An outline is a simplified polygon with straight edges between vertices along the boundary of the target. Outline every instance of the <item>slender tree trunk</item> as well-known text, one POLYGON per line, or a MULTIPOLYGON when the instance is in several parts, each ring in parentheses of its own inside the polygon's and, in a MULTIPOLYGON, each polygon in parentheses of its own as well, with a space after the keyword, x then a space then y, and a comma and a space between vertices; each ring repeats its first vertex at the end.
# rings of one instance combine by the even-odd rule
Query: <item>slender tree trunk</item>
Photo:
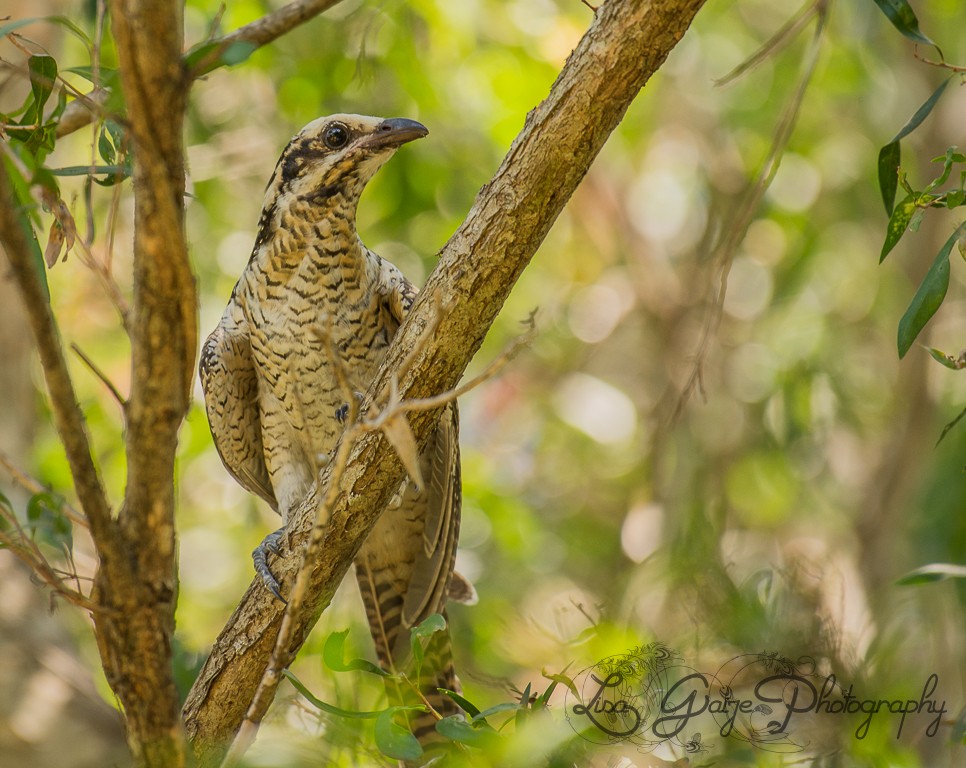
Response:
POLYGON ((129 743, 138 765, 171 767, 185 765, 185 748, 172 669, 172 644, 177 587, 173 476, 178 433, 189 406, 197 338, 196 287, 188 260, 184 227, 184 153, 182 135, 188 81, 181 59, 183 46, 181 4, 167 0, 113 0, 110 10, 135 161, 134 302, 129 324, 132 340, 132 389, 125 408, 128 476, 124 502, 118 514, 115 551, 103 553, 95 586, 96 598, 104 608, 95 615, 96 636, 106 674, 124 709, 129 743))

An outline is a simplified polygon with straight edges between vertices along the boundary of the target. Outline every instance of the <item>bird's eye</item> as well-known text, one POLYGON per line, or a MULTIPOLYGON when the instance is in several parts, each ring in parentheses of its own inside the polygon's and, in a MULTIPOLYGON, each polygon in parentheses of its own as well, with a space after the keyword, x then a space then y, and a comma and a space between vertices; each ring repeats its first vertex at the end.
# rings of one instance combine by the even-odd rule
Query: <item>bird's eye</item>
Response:
POLYGON ((326 128, 323 139, 325 145, 331 149, 339 149, 347 144, 349 137, 349 132, 346 126, 340 123, 333 123, 326 128))

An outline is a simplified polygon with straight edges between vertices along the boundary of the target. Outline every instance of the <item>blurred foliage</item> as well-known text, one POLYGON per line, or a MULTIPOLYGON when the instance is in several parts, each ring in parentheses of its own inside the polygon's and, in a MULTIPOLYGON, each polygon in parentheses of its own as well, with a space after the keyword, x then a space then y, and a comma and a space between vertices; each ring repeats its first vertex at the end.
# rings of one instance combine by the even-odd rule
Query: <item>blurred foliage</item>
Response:
MULTIPOLYGON (((948 74, 922 62, 872 3, 832 3, 819 63, 779 169, 730 266, 720 325, 706 350, 700 347, 716 279, 712 247, 733 226, 736 202, 764 161, 809 41, 799 34, 725 88, 714 86, 800 9, 792 0, 727 0, 709 5, 629 111, 519 283, 470 372, 499 354, 535 307, 540 335, 505 373, 462 399, 464 509, 459 569, 476 583, 480 604, 449 609, 465 697, 478 710, 510 704, 483 719, 499 733, 500 746, 481 752, 480 722, 450 728, 471 765, 658 765, 629 746, 599 747, 577 736, 562 714, 567 680, 603 659, 659 639, 700 671, 747 652, 807 656, 869 698, 917 698, 932 672, 950 711, 936 735, 909 726, 896 739, 893 718, 875 722, 864 740, 853 736, 858 721, 842 719, 823 765, 954 765, 963 758, 961 709, 966 703, 966 590, 961 579, 915 578, 925 565, 966 563, 966 428, 938 437, 966 402, 964 374, 911 344, 915 335, 952 362, 966 326, 966 268, 952 253, 957 212, 937 208, 899 243, 915 212, 890 236, 896 257, 877 266, 887 228, 876 180, 877 152, 948 74), (919 316, 898 361, 894 329, 944 252, 942 312, 919 316), (681 393, 696 373, 700 390, 684 402, 681 393)), ((576 0, 388 0, 379 4, 348 0, 274 45, 229 56, 193 88, 188 124, 189 237, 201 291, 201 331, 213 328, 249 255, 266 180, 286 139, 319 114, 346 112, 417 118, 430 128, 430 137, 405 148, 373 181, 359 208, 363 241, 420 283, 584 30, 592 12, 576 0)), ((248 553, 275 524, 271 512, 232 482, 213 450, 199 392, 182 434, 179 466, 181 573, 178 619, 178 678, 185 685, 253 575, 248 553)), ((385 764, 370 722, 320 713, 292 687, 283 692, 247 761, 254 766, 385 764)), ((46 273, 61 329, 123 393, 128 379, 128 344, 95 273, 73 256, 46 273)), ((345 711, 385 710, 382 682, 359 671, 338 673, 322 662, 326 636, 348 626, 347 655, 372 658, 355 585, 348 579, 292 669, 307 692, 345 711)), ((63 175, 55 182, 91 252, 128 286, 131 232, 129 184, 93 189, 84 177, 63 175)), ((966 99, 952 86, 914 133, 904 135, 901 186, 921 211, 932 159, 959 165, 966 99)), ((125 479, 121 413, 101 382, 75 358, 72 370, 106 480, 118 498, 125 479)), ((263 0, 187 0, 186 43, 200 62, 213 35, 238 28, 278 4, 263 0)), ((43 167, 123 166, 124 138, 107 122, 57 141, 43 167)), ((788 758, 708 733, 654 752, 662 760, 692 759, 692 764, 787 765, 788 758)), ((918 24, 953 63, 966 61, 966 10, 960 0, 917 2, 918 24)), ((24 462, 53 489, 68 495, 69 475, 45 406, 38 403, 36 450, 24 462)), ((67 82, 89 90, 90 45, 60 27, 50 52, 67 82)), ((23 113, 6 130, 9 140, 47 151, 47 135, 23 113)), ((63 0, 61 14, 95 40, 96 3, 63 0)), ((99 46, 103 74, 116 65, 108 33, 99 46)), ((26 100, 33 84, 22 77, 8 82, 26 100)), ((962 205, 956 173, 944 200, 962 205)), ((24 51, 6 46, 3 57, 23 62, 24 51)), ((24 180, 35 169, 20 155, 24 180)))

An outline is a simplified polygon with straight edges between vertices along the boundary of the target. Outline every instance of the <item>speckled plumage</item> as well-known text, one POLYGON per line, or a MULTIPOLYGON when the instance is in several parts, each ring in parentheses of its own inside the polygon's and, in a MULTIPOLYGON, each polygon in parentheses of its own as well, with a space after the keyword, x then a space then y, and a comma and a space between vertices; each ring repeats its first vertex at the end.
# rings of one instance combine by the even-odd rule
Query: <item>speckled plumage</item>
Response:
MULTIPOLYGON (((235 287, 221 321, 203 346, 200 371, 213 438, 226 468, 243 487, 267 501, 287 521, 334 450, 343 427, 336 414, 346 403, 322 337, 328 333, 356 391, 364 392, 373 379, 395 333, 417 294, 398 269, 362 245, 355 229, 357 199, 368 181, 401 144, 426 134, 425 128, 411 121, 338 114, 309 123, 284 149, 268 186, 253 255, 235 287), (340 139, 339 130, 348 134, 344 146, 329 146, 329 138, 340 139)), ((427 488, 419 490, 407 479, 357 556, 356 570, 377 652, 384 667, 401 665, 409 648, 408 629, 430 614, 442 611, 451 584, 460 515, 460 490, 457 411, 454 403, 445 409, 436 432, 420 460, 427 488)), ((441 667, 426 688, 456 687, 447 638, 438 653, 441 667)), ((453 711, 451 699, 432 696, 444 712, 453 711)), ((457 575, 457 592, 466 586, 457 575)))

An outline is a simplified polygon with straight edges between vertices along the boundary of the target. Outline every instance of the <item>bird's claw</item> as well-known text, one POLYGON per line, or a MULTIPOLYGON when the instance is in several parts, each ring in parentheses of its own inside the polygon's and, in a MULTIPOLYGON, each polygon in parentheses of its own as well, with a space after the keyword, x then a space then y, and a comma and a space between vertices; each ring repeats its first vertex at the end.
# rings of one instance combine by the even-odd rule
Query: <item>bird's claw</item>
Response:
MULTIPOLYGON (((349 413, 349 404, 344 404, 335 410, 335 416, 340 424, 345 424, 349 413)), ((358 402, 361 403, 365 396, 363 392, 354 392, 355 396, 358 402)))
POLYGON ((255 570, 268 590, 283 604, 288 604, 281 594, 279 583, 272 573, 267 563, 267 554, 271 553, 278 557, 281 557, 280 543, 285 536, 286 529, 283 527, 266 536, 260 545, 253 551, 252 556, 255 570))

